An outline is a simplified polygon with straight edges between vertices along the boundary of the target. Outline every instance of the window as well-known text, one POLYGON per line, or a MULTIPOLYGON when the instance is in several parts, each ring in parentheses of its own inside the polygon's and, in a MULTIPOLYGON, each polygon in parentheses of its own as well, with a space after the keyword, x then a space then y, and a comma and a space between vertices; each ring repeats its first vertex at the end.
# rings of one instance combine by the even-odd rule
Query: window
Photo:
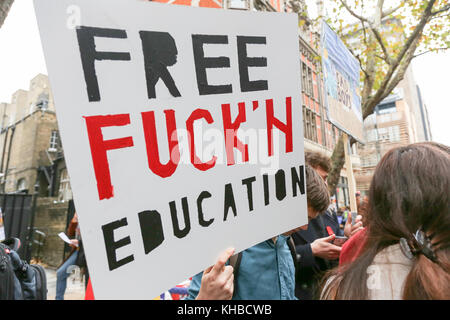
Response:
POLYGON ((17 114, 13 113, 10 115, 9 122, 9 126, 13 125, 15 121, 15 117, 16 115, 17 114))
POLYGON ((312 132, 311 139, 313 141, 318 142, 317 135, 317 131, 316 118, 315 113, 311 112, 310 111, 311 123, 311 128, 312 132))
POLYGON ((361 157, 361 161, 362 167, 373 167, 377 165, 381 158, 380 154, 377 151, 375 154, 375 152, 368 155, 361 157))
POLYGON ((377 106, 377 113, 380 114, 385 114, 392 113, 396 112, 396 107, 395 102, 391 102, 386 104, 380 105, 377 106))
POLYGON ((58 146, 58 131, 54 130, 53 132, 52 130, 50 141, 49 151, 56 151, 58 146))
POLYGON ((307 68, 308 74, 308 92, 307 92, 310 97, 313 97, 313 82, 312 71, 309 67, 307 68))
POLYGON ((378 122, 381 123, 389 122, 390 120, 390 114, 380 114, 377 119, 378 122))
POLYGON ((303 121, 304 135, 305 139, 307 137, 307 133, 306 118, 306 108, 307 107, 303 106, 303 121))
POLYGON ((72 199, 72 192, 70 186, 70 182, 66 167, 60 171, 60 180, 58 196, 58 200, 61 201, 66 201, 72 199))
POLYGON ((22 178, 18 180, 17 185, 17 191, 27 191, 27 183, 25 178, 22 178))
POLYGON ((229 0, 227 1, 228 5, 228 8, 231 9, 239 9, 246 10, 250 9, 250 5, 248 0, 229 0))
POLYGON ((306 64, 302 62, 301 65, 302 63, 302 91, 306 93, 308 91, 307 88, 308 84, 307 77, 307 68, 306 64))
POLYGON ((400 130, 399 126, 392 126, 388 127, 375 129, 365 130, 365 137, 367 142, 382 141, 386 141, 395 142, 400 141, 400 130))
POLYGON ((376 122, 376 118, 375 114, 372 114, 365 118, 364 120, 364 125, 367 126, 374 125, 376 122))
POLYGON ((357 147, 356 143, 352 145, 351 148, 351 154, 354 155, 358 155, 357 147))
POLYGON ((370 130, 365 130, 365 138, 367 142, 377 141, 376 140, 376 129, 372 129, 370 130))
POLYGON ((330 149, 334 149, 333 133, 332 132, 333 128, 330 122, 327 120, 325 124, 326 146, 330 149))
POLYGON ((330 131, 331 127, 327 127, 328 123, 325 118, 325 110, 321 100, 320 76, 306 63, 302 61, 301 64, 302 88, 303 112, 304 138, 320 144, 324 146, 328 146, 332 143, 330 137, 330 131))
POLYGON ((303 110, 304 130, 304 136, 305 138, 315 142, 318 142, 317 136, 317 132, 316 117, 315 113, 304 106, 303 105, 303 110))
POLYGON ((311 68, 307 66, 303 61, 302 64, 302 86, 303 92, 307 94, 310 98, 312 98, 316 100, 313 94, 313 72, 311 68))
POLYGON ((305 125, 304 130, 304 137, 310 140, 311 140, 311 133, 312 127, 311 129, 310 111, 304 106, 303 105, 304 113, 303 111, 304 117, 304 121, 305 125))
POLYGON ((394 121, 400 120, 400 113, 398 112, 394 113, 392 113, 391 116, 391 120, 394 121))
POLYGON ((400 131, 399 126, 393 126, 389 127, 389 139, 391 142, 395 142, 400 141, 400 131))
POLYGON ((37 107, 42 110, 46 110, 48 108, 48 104, 49 98, 47 94, 45 93, 41 93, 38 98, 36 105, 36 107, 37 107))
POLYGON ((378 131, 378 140, 380 141, 389 140, 389 133, 388 128, 379 128, 378 131))

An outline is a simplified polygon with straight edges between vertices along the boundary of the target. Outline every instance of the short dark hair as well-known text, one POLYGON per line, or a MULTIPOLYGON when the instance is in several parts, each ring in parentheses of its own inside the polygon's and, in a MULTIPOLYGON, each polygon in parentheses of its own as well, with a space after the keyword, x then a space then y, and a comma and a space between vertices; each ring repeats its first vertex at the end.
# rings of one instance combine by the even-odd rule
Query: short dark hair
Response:
POLYGON ((323 154, 319 152, 315 152, 307 151, 305 153, 305 160, 306 164, 314 168, 320 167, 328 173, 331 171, 331 163, 330 158, 323 154))
POLYGON ((329 194, 328 189, 324 181, 318 173, 310 166, 306 165, 305 167, 306 177, 307 204, 314 210, 319 213, 321 213, 327 210, 330 204, 330 198, 329 194))

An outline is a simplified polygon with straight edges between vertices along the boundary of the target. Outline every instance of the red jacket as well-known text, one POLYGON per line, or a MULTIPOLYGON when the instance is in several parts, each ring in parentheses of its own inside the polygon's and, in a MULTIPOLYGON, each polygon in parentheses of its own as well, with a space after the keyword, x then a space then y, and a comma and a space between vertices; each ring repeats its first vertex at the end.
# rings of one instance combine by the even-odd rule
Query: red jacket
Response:
POLYGON ((339 266, 349 263, 353 262, 356 258, 360 256, 363 248, 366 241, 367 231, 366 233, 366 228, 364 228, 358 232, 354 235, 347 241, 343 245, 341 250, 339 262, 339 266))

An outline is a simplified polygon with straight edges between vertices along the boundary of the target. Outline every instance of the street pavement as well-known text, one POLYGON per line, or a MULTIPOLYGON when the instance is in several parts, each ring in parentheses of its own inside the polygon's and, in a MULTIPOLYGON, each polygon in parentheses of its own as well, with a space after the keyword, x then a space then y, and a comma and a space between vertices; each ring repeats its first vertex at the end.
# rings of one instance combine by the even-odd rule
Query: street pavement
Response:
MULTIPOLYGON (((65 300, 84 300, 85 294, 84 278, 80 276, 81 275, 75 271, 67 278, 67 286, 64 297, 65 300)), ((48 291, 47 296, 47 300, 55 300, 56 288, 56 269, 48 267, 45 268, 47 279, 47 289, 48 291)))

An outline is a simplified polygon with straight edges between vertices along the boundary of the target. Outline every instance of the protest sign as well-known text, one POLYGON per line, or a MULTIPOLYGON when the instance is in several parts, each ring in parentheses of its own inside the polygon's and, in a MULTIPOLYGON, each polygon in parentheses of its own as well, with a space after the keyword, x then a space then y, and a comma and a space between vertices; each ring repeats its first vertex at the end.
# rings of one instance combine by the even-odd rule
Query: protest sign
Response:
POLYGON ((35 0, 35 8, 54 97, 59 126, 94 293, 97 299, 150 299, 213 264, 221 251, 231 246, 238 252, 267 239, 307 223, 304 171, 303 135, 300 94, 299 51, 296 15, 195 8, 131 0, 35 0))
POLYGON ((364 141, 363 128, 363 123, 361 107, 361 95, 359 87, 360 83, 359 64, 357 60, 351 53, 336 33, 324 22, 322 22, 322 32, 321 36, 322 54, 322 61, 324 78, 325 96, 325 102, 328 119, 336 126, 347 134, 361 142, 364 141))

